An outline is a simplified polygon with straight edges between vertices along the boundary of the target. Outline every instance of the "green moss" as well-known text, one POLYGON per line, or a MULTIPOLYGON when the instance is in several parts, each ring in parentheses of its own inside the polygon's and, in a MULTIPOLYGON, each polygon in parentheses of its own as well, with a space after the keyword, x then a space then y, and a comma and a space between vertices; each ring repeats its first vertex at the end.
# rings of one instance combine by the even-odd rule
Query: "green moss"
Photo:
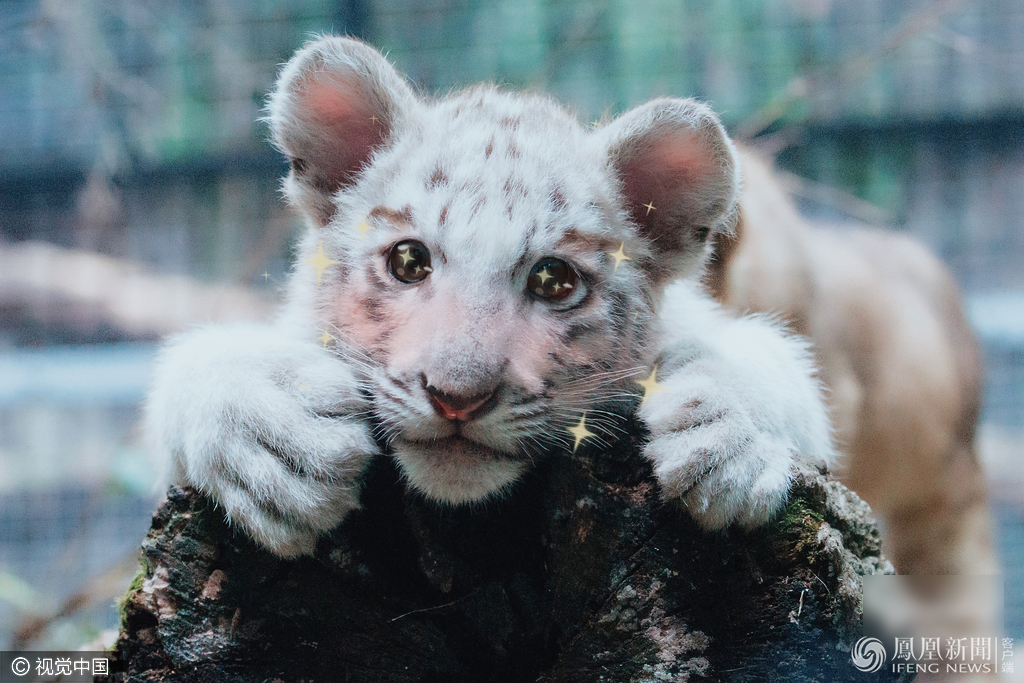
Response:
POLYGON ((133 597, 142 587, 144 581, 149 571, 148 565, 143 557, 140 562, 140 567, 125 593, 118 599, 117 604, 119 619, 120 631, 123 633, 126 629, 126 610, 133 597))
POLYGON ((813 507, 808 501, 800 497, 793 497, 783 512, 775 528, 771 544, 780 557, 788 557, 792 561, 808 566, 815 564, 816 554, 819 544, 817 538, 821 525, 825 520, 821 512, 813 507))
POLYGON ((813 526, 815 533, 824 519, 822 513, 811 507, 809 503, 802 498, 796 497, 790 501, 783 513, 780 525, 785 533, 813 526))

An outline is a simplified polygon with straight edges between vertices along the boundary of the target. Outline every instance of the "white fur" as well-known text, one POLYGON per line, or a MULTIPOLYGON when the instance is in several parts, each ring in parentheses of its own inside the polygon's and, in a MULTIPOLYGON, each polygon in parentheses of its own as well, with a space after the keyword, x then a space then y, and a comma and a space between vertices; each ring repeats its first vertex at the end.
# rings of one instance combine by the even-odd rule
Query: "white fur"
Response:
POLYGON ((828 424, 806 345, 765 318, 727 316, 693 284, 670 280, 698 277, 709 233, 731 229, 740 181, 734 151, 712 111, 692 100, 657 100, 593 133, 549 99, 479 88, 438 101, 418 100, 381 55, 357 41, 326 37, 303 49, 284 70, 270 107, 275 140, 292 162, 285 195, 309 218, 283 314, 275 324, 207 328, 171 341, 161 359, 147 411, 150 431, 175 462, 177 479, 209 494, 257 541, 282 556, 303 553, 358 504, 357 476, 381 447, 395 457, 409 485, 432 499, 454 504, 479 500, 506 488, 540 455, 574 446, 568 431, 587 412, 589 429, 606 438, 634 404, 640 380, 656 362, 664 391, 652 394, 639 413, 653 434, 646 448, 667 497, 682 500, 705 528, 764 523, 785 500, 793 468, 824 463, 832 454, 828 424), (549 255, 564 259, 582 273, 576 296, 563 306, 535 299, 524 289, 530 265, 549 255), (431 249, 433 273, 417 285, 401 284, 386 272, 389 246, 412 237, 431 249), (494 391, 494 409, 457 427, 433 412, 426 386, 470 397, 494 391), (318 284, 309 260, 320 247, 335 264, 318 284), (632 260, 616 268, 609 253, 622 244, 632 260), (652 191, 659 213, 637 212, 652 191), (328 351, 315 339, 326 329, 335 339, 328 351), (364 234, 353 228, 365 217, 374 229, 364 234), (383 127, 366 133, 370 116, 383 127))
POLYGON ((235 324, 203 329, 170 340, 159 358, 146 411, 147 431, 172 458, 175 480, 206 492, 223 506, 231 519, 264 546, 284 556, 311 552, 317 536, 337 525, 359 503, 353 480, 378 450, 364 416, 368 407, 350 367, 334 359, 314 342, 283 335, 278 327, 250 324, 235 324), (270 445, 276 454, 259 443, 270 445))
POLYGON ((720 529, 735 521, 746 527, 762 525, 784 503, 794 467, 814 467, 831 462, 834 456, 829 422, 821 404, 821 390, 806 343, 763 316, 732 317, 690 283, 680 282, 668 288, 660 319, 666 330, 660 366, 668 371, 658 380, 665 390, 652 393, 639 412, 652 434, 645 451, 667 496, 682 499, 692 516, 707 529, 720 529))

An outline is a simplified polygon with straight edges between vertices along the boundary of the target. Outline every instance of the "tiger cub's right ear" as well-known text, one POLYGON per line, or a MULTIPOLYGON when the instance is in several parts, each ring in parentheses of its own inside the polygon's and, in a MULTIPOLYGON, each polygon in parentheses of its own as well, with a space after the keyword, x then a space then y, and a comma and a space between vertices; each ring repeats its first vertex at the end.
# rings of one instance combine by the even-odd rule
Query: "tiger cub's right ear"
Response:
POLYGON ((290 162, 290 171, 284 186, 287 200, 319 225, 327 225, 334 213, 333 194, 353 183, 375 149, 386 144, 416 103, 416 98, 408 84, 378 51, 355 39, 330 36, 308 43, 283 68, 269 102, 269 120, 274 142, 290 162))
POLYGON ((709 107, 692 99, 660 98, 630 110, 594 134, 606 145, 610 167, 620 182, 625 206, 641 235, 649 241, 654 257, 647 269, 652 282, 662 285, 674 279, 698 272, 710 253, 709 240, 719 233, 730 234, 738 217, 738 204, 741 181, 736 151, 719 119, 709 107))

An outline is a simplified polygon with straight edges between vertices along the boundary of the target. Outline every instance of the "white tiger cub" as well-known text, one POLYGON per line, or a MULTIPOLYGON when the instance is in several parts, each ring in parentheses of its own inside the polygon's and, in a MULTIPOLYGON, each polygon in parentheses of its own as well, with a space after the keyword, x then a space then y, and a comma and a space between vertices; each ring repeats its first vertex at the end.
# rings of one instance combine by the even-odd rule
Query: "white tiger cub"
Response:
POLYGON ((273 139, 291 163, 284 194, 309 220, 283 312, 274 324, 209 327, 175 338, 162 352, 147 410, 148 429, 173 460, 177 479, 210 495, 257 542, 283 557, 311 552, 317 539, 359 505, 358 476, 370 459, 387 453, 396 458, 408 485, 430 498, 454 504, 480 500, 505 489, 544 453, 599 441, 621 417, 636 411, 651 433, 645 449, 666 497, 680 500, 705 529, 763 524, 783 505, 794 468, 828 462, 833 454, 830 429, 805 343, 762 317, 730 317, 696 285, 712 233, 732 229, 741 179, 733 146, 712 111, 693 100, 657 99, 591 131, 546 96, 506 93, 485 85, 437 101, 419 98, 379 52, 353 39, 325 37, 306 45, 283 69, 269 106, 273 139))

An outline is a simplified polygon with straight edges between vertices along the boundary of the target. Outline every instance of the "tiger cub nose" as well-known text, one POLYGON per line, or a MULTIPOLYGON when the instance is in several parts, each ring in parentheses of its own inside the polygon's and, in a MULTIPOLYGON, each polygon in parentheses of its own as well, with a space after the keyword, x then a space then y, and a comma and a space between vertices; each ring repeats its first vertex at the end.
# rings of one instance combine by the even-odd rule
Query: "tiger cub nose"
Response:
POLYGON ((491 400, 496 393, 496 387, 484 393, 473 395, 448 394, 431 385, 426 385, 426 390, 435 411, 442 417, 448 420, 466 421, 482 415, 491 410, 496 402, 491 400))

